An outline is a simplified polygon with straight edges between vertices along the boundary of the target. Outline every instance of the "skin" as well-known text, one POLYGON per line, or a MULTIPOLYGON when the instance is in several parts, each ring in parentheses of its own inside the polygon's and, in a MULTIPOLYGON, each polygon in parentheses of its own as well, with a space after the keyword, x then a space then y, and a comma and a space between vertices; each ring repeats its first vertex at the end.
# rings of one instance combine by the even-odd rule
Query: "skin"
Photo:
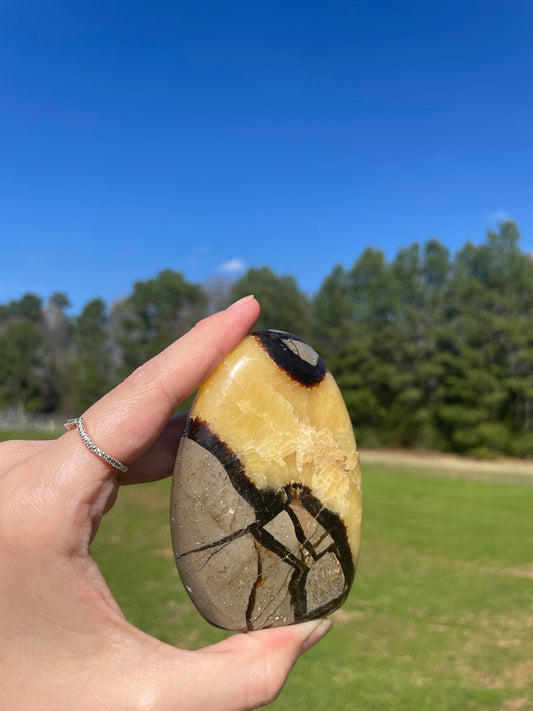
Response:
POLYGON ((254 297, 249 297, 197 324, 192 330, 142 367, 83 414, 86 431, 101 448, 129 466, 128 473, 119 473, 88 450, 74 429, 52 442, 9 441, 0 445, 0 607, 0 685, 3 707, 12 711, 63 711, 67 708, 76 711, 178 711, 236 711, 256 708, 274 701, 298 657, 325 635, 331 624, 326 620, 232 636, 220 643, 197 651, 181 650, 157 640, 131 625, 123 616, 89 550, 103 515, 114 505, 119 485, 159 479, 171 473, 184 416, 170 417, 182 400, 195 390, 251 329, 260 311, 254 297))

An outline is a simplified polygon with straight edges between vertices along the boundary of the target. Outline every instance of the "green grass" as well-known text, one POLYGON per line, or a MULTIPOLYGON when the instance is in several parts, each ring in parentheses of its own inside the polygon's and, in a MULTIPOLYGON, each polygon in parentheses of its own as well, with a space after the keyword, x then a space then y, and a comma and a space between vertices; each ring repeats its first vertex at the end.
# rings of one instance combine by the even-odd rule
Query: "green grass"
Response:
POLYGON ((0 430, 0 442, 10 440, 37 440, 56 439, 63 432, 56 432, 52 433, 48 432, 38 432, 27 430, 0 430))
MULTIPOLYGON (((334 627, 327 637, 299 661, 279 699, 270 708, 282 711, 304 708, 316 711, 521 711, 533 708, 533 486, 457 479, 381 466, 369 465, 364 468, 364 512, 363 547, 355 585, 343 609, 333 615, 334 627)), ((169 482, 122 489, 115 510, 107 515, 92 550, 127 617, 141 628, 170 643, 195 649, 223 638, 228 634, 211 627, 196 612, 177 578, 171 549, 168 522, 169 482)))
MULTIPOLYGON (((363 546, 355 586, 343 609, 333 615, 335 626, 326 638, 299 661, 279 699, 270 708, 280 711, 302 708, 321 711, 533 711, 533 486, 531 477, 496 480, 493 472, 485 481, 454 478, 418 468, 369 464, 364 467, 364 513, 363 546)), ((228 634, 209 626, 196 612, 179 581, 173 561, 168 524, 169 481, 122 489, 115 510, 106 516, 92 550, 127 617, 144 630, 168 642, 195 649, 220 640, 228 634)), ((3 432, 0 439, 44 437, 30 432, 3 432)))

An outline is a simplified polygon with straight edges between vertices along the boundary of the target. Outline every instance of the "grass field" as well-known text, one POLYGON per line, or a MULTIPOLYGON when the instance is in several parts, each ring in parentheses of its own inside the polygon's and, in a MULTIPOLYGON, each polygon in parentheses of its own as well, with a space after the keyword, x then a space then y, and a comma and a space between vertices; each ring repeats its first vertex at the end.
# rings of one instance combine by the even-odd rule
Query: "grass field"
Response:
POLYGON ((43 431, 36 432, 25 430, 2 430, 0 433, 0 442, 5 440, 18 439, 28 440, 29 439, 38 439, 42 440, 47 439, 55 439, 63 432, 55 433, 41 432, 43 431))
MULTIPOLYGON (((355 585, 344 607, 333 615, 334 627, 327 637, 299 661, 279 699, 269 707, 278 711, 305 709, 313 711, 533 711, 533 476, 522 472, 513 477, 512 463, 502 472, 465 463, 458 467, 439 466, 439 460, 413 462, 392 457, 363 458, 364 498, 363 548, 355 585)), ((198 616, 177 578, 170 543, 168 519, 169 482, 122 488, 115 509, 105 518, 92 550, 127 617, 141 628, 170 643, 193 649, 222 639, 227 634, 212 627, 198 616)))
MULTIPOLYGON (((279 699, 269 707, 278 711, 299 708, 319 710, 442 711, 519 711, 533 708, 533 487, 525 479, 523 484, 455 478, 419 467, 409 470, 369 463, 364 469, 364 533, 361 560, 354 588, 344 607, 333 615, 334 627, 327 637, 298 663, 279 699)), ((220 640, 226 634, 211 627, 196 614, 175 573, 168 528, 168 481, 152 485, 123 489, 115 511, 106 518, 93 551, 126 615, 141 628, 173 644, 193 649, 220 640)))

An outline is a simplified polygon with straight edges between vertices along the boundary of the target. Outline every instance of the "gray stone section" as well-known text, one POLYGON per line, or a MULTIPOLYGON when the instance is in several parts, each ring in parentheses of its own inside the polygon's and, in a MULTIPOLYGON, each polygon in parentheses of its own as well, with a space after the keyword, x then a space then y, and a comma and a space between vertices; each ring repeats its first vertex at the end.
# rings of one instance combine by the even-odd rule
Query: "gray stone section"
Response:
POLYGON ((305 342, 292 339, 282 339, 283 343, 293 351, 298 356, 303 360, 314 366, 316 365, 319 359, 319 356, 314 349, 305 342))
POLYGON ((245 616, 250 593, 257 579, 257 557, 254 540, 249 534, 218 545, 213 544, 246 527, 255 520, 253 509, 234 489, 223 467, 214 456, 192 440, 185 437, 181 440, 171 494, 171 530, 176 562, 182 581, 195 605, 204 617, 217 626, 230 629, 246 629, 245 616))
POLYGON ((294 581, 299 578, 305 587, 305 593, 297 592, 298 604, 306 601, 306 618, 313 617, 313 612, 343 594, 345 582, 344 573, 336 555, 328 550, 335 544, 333 538, 299 501, 295 500, 262 527, 258 528, 253 507, 244 500, 234 488, 223 466, 216 457, 194 441, 184 436, 181 441, 174 476, 171 497, 171 530, 176 562, 182 581, 196 607, 205 618, 216 626, 233 630, 257 629, 294 623, 296 603, 294 581), (276 544, 269 539, 259 540, 265 535, 275 538, 276 544), (257 539, 250 530, 253 523, 257 539))
POLYGON ((344 585, 344 579, 341 567, 339 561, 333 553, 327 553, 314 562, 309 572, 307 580, 307 602, 309 615, 312 615, 313 611, 325 603, 323 601, 332 599, 342 594, 344 585))

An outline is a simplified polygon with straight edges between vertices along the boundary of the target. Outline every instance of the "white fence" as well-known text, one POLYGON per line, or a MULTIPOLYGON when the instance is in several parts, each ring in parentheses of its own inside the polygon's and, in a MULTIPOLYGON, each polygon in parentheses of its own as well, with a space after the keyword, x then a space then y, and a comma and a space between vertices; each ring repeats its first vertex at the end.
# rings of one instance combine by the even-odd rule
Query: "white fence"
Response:
POLYGON ((68 416, 49 415, 27 412, 19 408, 14 407, 0 410, 0 430, 29 431, 36 431, 52 433, 60 433, 63 429, 63 424, 68 418, 68 416))

